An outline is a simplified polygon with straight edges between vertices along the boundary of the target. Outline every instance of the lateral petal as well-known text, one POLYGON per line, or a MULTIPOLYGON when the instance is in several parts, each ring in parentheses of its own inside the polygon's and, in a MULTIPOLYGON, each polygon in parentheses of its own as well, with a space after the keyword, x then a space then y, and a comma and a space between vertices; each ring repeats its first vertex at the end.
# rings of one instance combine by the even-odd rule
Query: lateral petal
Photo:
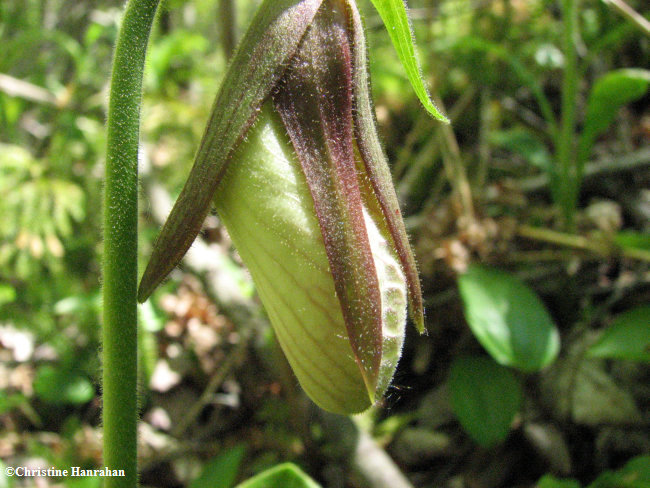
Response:
POLYGON ((212 200, 233 152, 240 143, 255 120, 262 104, 282 77, 300 42, 323 0, 275 0, 264 2, 252 22, 251 27, 237 49, 216 99, 189 177, 158 238, 138 289, 138 301, 143 302, 178 263, 194 241, 209 210, 212 200))

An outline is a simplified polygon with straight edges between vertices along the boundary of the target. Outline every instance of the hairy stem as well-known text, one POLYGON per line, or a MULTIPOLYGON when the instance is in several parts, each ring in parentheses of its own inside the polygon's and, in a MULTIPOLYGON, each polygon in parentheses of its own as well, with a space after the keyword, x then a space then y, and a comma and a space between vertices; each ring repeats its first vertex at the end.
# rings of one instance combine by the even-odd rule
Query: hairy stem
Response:
POLYGON ((124 469, 125 477, 106 477, 105 487, 133 487, 137 486, 137 277, 137 170, 140 108, 144 62, 149 35, 159 0, 130 0, 127 5, 115 50, 108 113, 107 152, 105 174, 104 212, 103 300, 103 397, 104 465, 111 469, 124 469))

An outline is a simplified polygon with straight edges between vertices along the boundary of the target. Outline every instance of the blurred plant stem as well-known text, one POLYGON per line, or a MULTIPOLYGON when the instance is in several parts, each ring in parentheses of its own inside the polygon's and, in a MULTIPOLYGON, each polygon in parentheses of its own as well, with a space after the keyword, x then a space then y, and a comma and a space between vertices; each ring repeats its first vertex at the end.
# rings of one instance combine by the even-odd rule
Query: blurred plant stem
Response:
MULTIPOLYGON (((465 166, 455 134, 450 124, 444 124, 440 126, 441 136, 441 145, 442 159, 446 174, 457 200, 458 209, 458 213, 461 218, 458 224, 463 227, 472 225, 475 220, 475 211, 473 202, 472 193, 465 166)), ((445 113, 446 109, 441 100, 436 99, 436 104, 445 113)))
POLYGON ((623 16, 647 36, 650 36, 650 22, 626 3, 622 0, 603 0, 604 3, 618 12, 623 16))
POLYGON ((413 488, 413 486, 388 454, 375 441, 367 432, 357 425, 358 432, 356 445, 354 450, 353 461, 354 469, 367 484, 370 488, 413 488))
POLYGON ((159 0, 130 0, 126 7, 115 50, 108 111, 104 201, 103 308, 103 419, 104 465, 111 469, 124 469, 125 477, 106 477, 104 487, 137 487, 137 302, 137 217, 139 120, 144 62, 149 35, 159 0))
POLYGON ((592 236, 586 237, 579 235, 555 231, 550 229, 525 225, 520 225, 517 230, 517 234, 526 238, 543 241, 549 243, 589 251, 605 257, 610 257, 619 253, 624 257, 643 261, 650 262, 650 252, 644 249, 632 248, 624 248, 620 249, 612 243, 604 239, 599 239, 592 236))
MULTIPOLYGON (((395 177, 397 181, 397 191, 399 200, 408 207, 410 197, 418 183, 425 177, 426 171, 436 163, 439 156, 440 149, 445 142, 441 125, 433 125, 429 114, 423 113, 407 136, 404 146, 399 151, 395 168, 395 177), (423 139, 427 142, 415 153, 414 148, 416 142, 423 139)), ((447 114, 452 123, 470 106, 477 93, 476 87, 469 87, 461 96, 447 114)), ((439 191, 433 189, 439 185, 433 184, 427 198, 427 204, 433 205, 439 201, 439 191)))
MULTIPOLYGON (((650 148, 642 148, 628 154, 605 157, 601 159, 592 161, 585 165, 584 180, 594 179, 602 176, 623 173, 630 173, 650 166, 650 148)), ((524 193, 537 192, 549 185, 550 182, 547 174, 543 173, 535 176, 519 179, 518 186, 524 193)))
POLYGON ((239 335, 239 341, 233 349, 228 354, 217 370, 212 375, 208 384, 197 401, 190 406, 185 414, 174 428, 171 435, 175 438, 181 438, 186 431, 197 419, 206 406, 213 402, 217 391, 237 364, 245 360, 251 334, 250 328, 244 328, 239 335))
POLYGON ((58 105, 59 101, 54 93, 47 89, 31 83, 24 80, 0 73, 0 92, 4 93, 10 96, 19 97, 29 101, 51 105, 58 105))
POLYGON ((480 109, 480 121, 478 141, 478 163, 472 181, 474 188, 484 188, 486 184, 488 175, 488 170, 490 163, 491 151, 489 139, 489 134, 494 131, 495 121, 495 116, 491 101, 493 97, 491 88, 488 88, 481 91, 479 99, 480 109))
POLYGON ((576 46, 578 31, 577 21, 578 13, 578 0, 561 0, 563 23, 563 43, 564 65, 561 105, 561 117, 559 137, 557 143, 557 167, 555 171, 555 184, 552 184, 552 189, 555 193, 554 200, 560 204, 565 226, 569 230, 574 227, 574 216, 578 198, 581 177, 578 165, 575 145, 576 133, 576 109, 578 81, 577 56, 577 50, 576 46))
POLYGON ((232 55, 236 47, 237 42, 236 23, 236 14, 233 0, 219 0, 219 22, 221 29, 221 35, 224 52, 226 59, 229 59, 232 55))

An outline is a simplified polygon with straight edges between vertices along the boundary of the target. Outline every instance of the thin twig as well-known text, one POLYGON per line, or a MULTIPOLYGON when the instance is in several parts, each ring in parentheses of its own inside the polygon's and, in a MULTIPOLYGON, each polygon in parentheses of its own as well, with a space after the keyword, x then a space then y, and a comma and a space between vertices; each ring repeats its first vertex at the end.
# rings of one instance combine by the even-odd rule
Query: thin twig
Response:
POLYGON ((4 74, 0 73, 0 92, 3 92, 10 96, 19 97, 31 101, 53 105, 58 105, 58 100, 56 96, 48 90, 23 80, 4 74))
POLYGON ((606 255, 610 254, 610 248, 599 241, 595 240, 579 235, 556 231, 551 229, 526 225, 520 225, 517 230, 517 234, 522 237, 538 240, 562 246, 570 247, 589 251, 597 254, 606 255))
POLYGON ((212 376, 208 384, 199 398, 189 409, 172 431, 172 437, 179 438, 198 417, 205 406, 209 404, 213 401, 215 393, 235 366, 244 356, 248 346, 250 335, 250 330, 246 328, 241 328, 239 336, 239 341, 235 347, 228 355, 219 368, 212 376))
POLYGON ((640 14, 633 9, 626 3, 622 0, 603 0, 605 4, 617 11, 627 19, 647 36, 650 37, 650 22, 640 14))
POLYGON ((584 250, 607 257, 618 255, 629 258, 650 262, 650 252, 642 249, 619 248, 612 242, 585 236, 557 231, 551 229, 524 225, 520 225, 517 230, 517 234, 522 237, 539 240, 553 244, 584 250))
MULTIPOLYGON (((469 225, 476 220, 471 188, 467 177, 466 170, 459 146, 451 125, 447 124, 442 124, 440 128, 442 139, 442 146, 443 162, 447 174, 453 189, 457 196, 460 209, 460 214, 464 225, 469 225)), ((436 101, 437 106, 444 112, 447 112, 442 101, 438 99, 436 101)))
MULTIPOLYGON (((421 179, 425 171, 433 165, 437 159, 439 147, 444 143, 442 139, 442 123, 432 127, 434 123, 429 115, 425 114, 424 124, 416 123, 416 127, 408 134, 405 152, 400 152, 395 168, 395 177, 399 179, 397 190, 399 200, 406 203, 414 188, 421 179), (412 147, 416 140, 422 136, 424 130, 433 130, 432 137, 428 137, 424 145, 417 155, 413 156, 412 147), (397 170, 402 166, 403 174, 397 170)), ((472 87, 464 92, 460 99, 448 112, 448 117, 452 123, 466 110, 476 93, 476 88, 472 87)))

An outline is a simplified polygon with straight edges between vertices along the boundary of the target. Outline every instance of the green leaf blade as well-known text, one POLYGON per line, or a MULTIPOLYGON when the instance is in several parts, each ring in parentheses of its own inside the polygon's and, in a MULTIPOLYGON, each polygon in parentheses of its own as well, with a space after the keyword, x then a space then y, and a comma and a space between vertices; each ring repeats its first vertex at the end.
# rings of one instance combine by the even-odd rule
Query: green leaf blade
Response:
POLYGON ((580 138, 579 153, 579 162, 583 165, 589 156, 594 143, 599 135, 606 131, 614 120, 619 109, 625 105, 643 96, 650 85, 650 70, 638 69, 618 69, 605 74, 596 81, 589 95, 583 132, 580 138))
POLYGON ((472 264, 466 272, 458 278, 458 285, 464 305, 466 319, 474 335, 492 357, 500 364, 516 368, 522 371, 529 372, 537 371, 551 364, 558 355, 560 344, 559 334, 554 323, 545 307, 535 293, 523 283, 506 273, 472 264))
POLYGON ((240 470, 242 462, 246 453, 246 444, 242 443, 230 448, 207 463, 200 476, 192 481, 189 488, 230 488, 235 485, 235 481, 240 470))
POLYGON ((413 31, 409 20, 405 3, 401 0, 371 0, 385 25, 400 60, 406 71, 409 80, 418 98, 429 113, 435 118, 449 124, 449 119, 439 111, 432 100, 424 83, 421 67, 416 55, 413 31))
POLYGON ((521 386, 511 371, 485 357, 458 357, 451 366, 449 379, 450 399, 453 410, 463 427, 474 440, 484 447, 491 447, 503 441, 508 434, 513 420, 520 407, 522 395, 521 386))
POLYGON ((295 465, 291 463, 285 463, 269 469, 246 481, 237 486, 237 488, 319 488, 321 486, 295 465))
POLYGON ((610 326, 606 329, 601 337, 588 351, 589 356, 594 357, 613 359, 624 359, 650 363, 650 306, 640 306, 619 314, 610 326))
POLYGON ((615 471, 606 471, 600 474, 587 488, 647 488, 650 484, 650 455, 640 455, 627 462, 625 466, 615 471))
POLYGON ((613 237, 616 244, 625 250, 635 249, 639 250, 650 251, 650 232, 638 232, 631 230, 623 230, 616 233, 613 237))

